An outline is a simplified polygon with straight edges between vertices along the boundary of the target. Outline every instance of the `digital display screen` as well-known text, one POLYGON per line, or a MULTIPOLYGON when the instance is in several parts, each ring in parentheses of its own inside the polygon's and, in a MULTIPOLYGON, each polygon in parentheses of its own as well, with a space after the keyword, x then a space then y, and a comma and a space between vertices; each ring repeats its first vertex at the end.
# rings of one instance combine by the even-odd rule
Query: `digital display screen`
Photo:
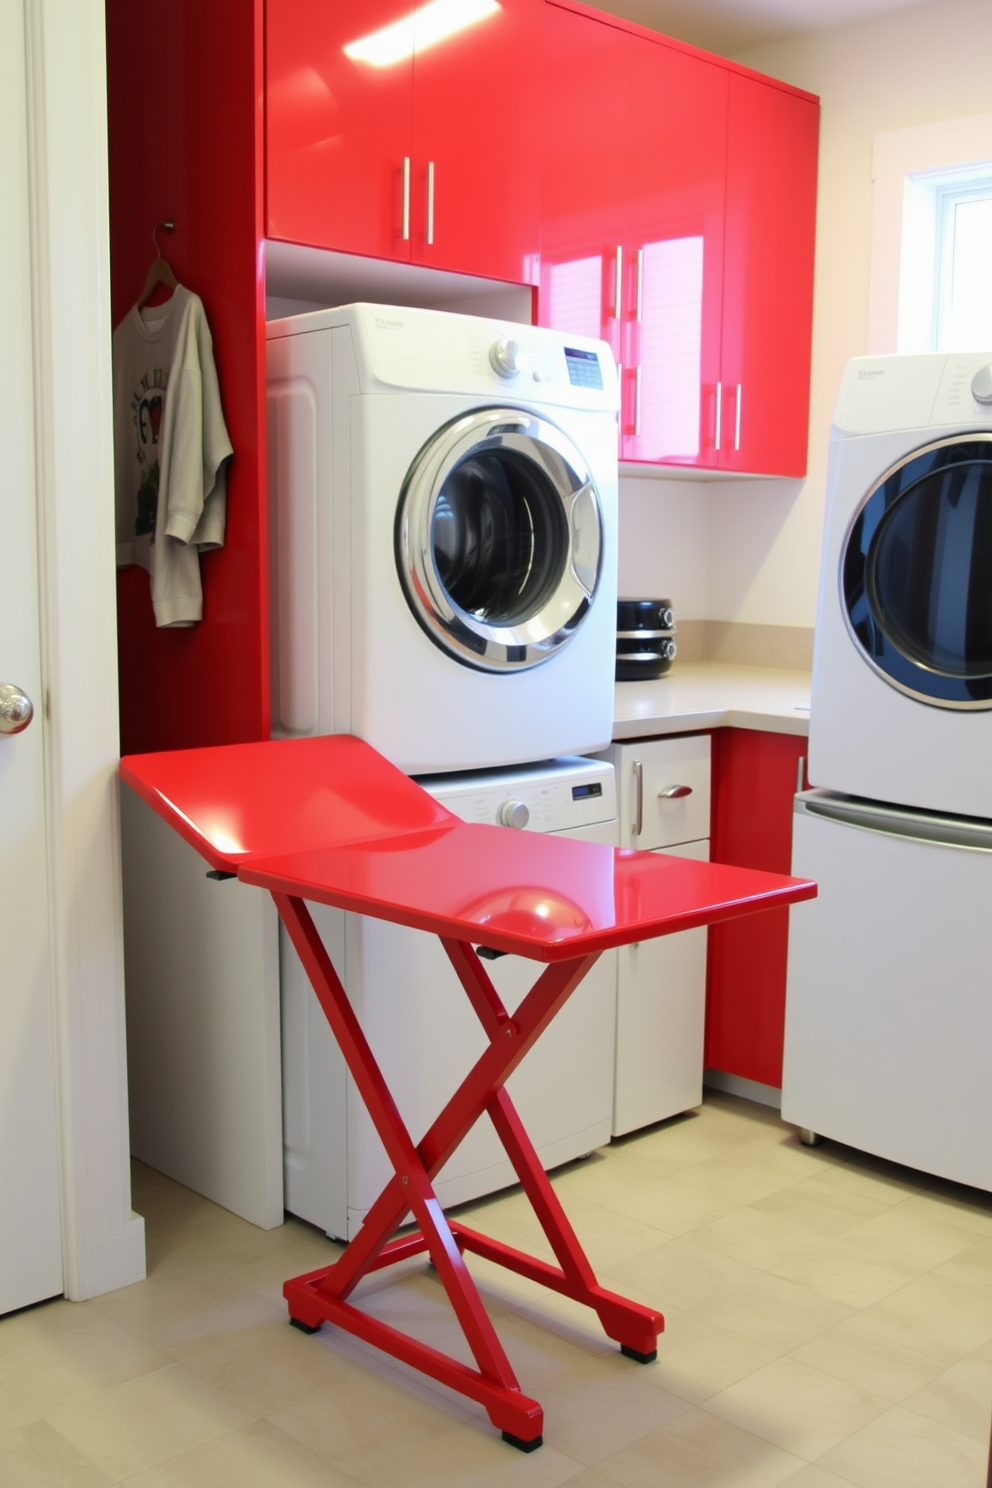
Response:
POLYGON ((572 786, 572 794, 573 800, 579 800, 591 798, 601 797, 603 792, 602 787, 602 783, 597 781, 580 785, 572 786))
POLYGON ((564 351, 569 378, 572 385, 600 390, 604 387, 601 368, 598 355, 593 352, 566 347, 564 351))

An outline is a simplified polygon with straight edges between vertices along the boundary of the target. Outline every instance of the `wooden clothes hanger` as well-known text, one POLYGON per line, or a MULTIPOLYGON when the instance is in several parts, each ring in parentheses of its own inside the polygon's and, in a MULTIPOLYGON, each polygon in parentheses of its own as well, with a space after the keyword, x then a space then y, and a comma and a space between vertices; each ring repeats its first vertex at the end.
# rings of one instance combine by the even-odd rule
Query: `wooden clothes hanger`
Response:
POLYGON ((168 261, 162 256, 157 237, 158 230, 162 229, 170 233, 174 231, 175 223, 171 220, 166 220, 156 224, 153 230, 153 241, 157 255, 150 265, 142 290, 136 302, 135 308, 139 311, 147 304, 151 296, 160 285, 174 291, 178 286, 178 282, 168 261))

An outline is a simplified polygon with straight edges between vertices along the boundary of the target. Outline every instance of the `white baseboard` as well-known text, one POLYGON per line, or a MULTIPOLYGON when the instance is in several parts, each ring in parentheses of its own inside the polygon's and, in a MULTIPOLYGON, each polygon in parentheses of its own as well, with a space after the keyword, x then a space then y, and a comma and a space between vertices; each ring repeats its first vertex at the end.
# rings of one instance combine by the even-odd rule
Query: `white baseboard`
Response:
POLYGON ((89 1249, 78 1268, 81 1279, 80 1293, 74 1296, 67 1288, 66 1297, 73 1301, 83 1301, 146 1279, 145 1224, 143 1217, 133 1213, 121 1232, 106 1238, 89 1249))
POLYGON ((776 1087, 714 1069, 707 1069, 704 1073, 704 1087, 710 1088, 734 1095, 780 1110, 781 1106, 781 1090, 776 1087))

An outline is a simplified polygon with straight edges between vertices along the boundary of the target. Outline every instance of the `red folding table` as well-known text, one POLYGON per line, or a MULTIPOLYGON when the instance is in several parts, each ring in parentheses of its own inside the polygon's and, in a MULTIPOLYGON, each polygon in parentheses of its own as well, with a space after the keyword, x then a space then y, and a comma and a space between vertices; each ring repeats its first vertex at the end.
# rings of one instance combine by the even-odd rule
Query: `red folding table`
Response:
POLYGON ((600 1287, 505 1089, 506 1081, 604 949, 814 897, 814 883, 750 870, 463 822, 364 743, 350 736, 328 736, 125 757, 120 776, 204 857, 213 876, 231 875, 270 891, 391 1161, 394 1175, 335 1264, 285 1282, 290 1321, 309 1333, 330 1321, 481 1404, 506 1441, 528 1452, 543 1441, 541 1404, 523 1394, 464 1261, 464 1252, 480 1255, 592 1308, 624 1354, 643 1363, 654 1359, 663 1315, 600 1287), (490 1041, 419 1143, 409 1134, 306 907, 307 899, 437 934, 490 1041), (491 1119, 558 1261, 554 1266, 445 1217, 432 1187, 433 1179, 484 1111, 491 1119), (422 1252, 434 1263, 477 1364, 470 1367, 367 1314, 348 1299, 367 1274, 422 1252), (546 964, 513 1015, 505 1009, 475 949, 480 946, 546 964), (398 1234, 410 1214, 417 1229, 398 1234))

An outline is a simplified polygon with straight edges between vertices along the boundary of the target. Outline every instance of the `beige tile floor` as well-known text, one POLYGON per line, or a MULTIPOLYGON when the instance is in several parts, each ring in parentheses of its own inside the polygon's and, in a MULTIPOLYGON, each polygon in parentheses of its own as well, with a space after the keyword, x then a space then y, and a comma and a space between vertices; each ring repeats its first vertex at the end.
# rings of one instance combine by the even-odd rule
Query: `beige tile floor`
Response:
MULTIPOLYGON (((148 1281, 84 1304, 55 1302, 0 1319, 0 1485, 4 1488, 96 1488, 118 1482, 141 1488, 421 1488, 550 1488, 566 1482, 576 1488, 980 1488, 984 1484, 992 1400, 992 1199, 831 1145, 807 1151, 770 1110, 714 1094, 698 1112, 624 1140, 558 1172, 554 1181, 604 1283, 663 1309, 668 1321, 656 1364, 642 1367, 621 1357, 586 1311, 479 1261, 472 1265, 523 1387, 545 1407, 545 1446, 528 1457, 503 1444, 480 1409, 329 1328, 309 1338, 287 1326, 281 1281, 333 1258, 337 1247, 299 1221, 264 1233, 146 1168, 135 1167, 135 1207, 147 1217, 148 1281)), ((429 1341, 467 1357, 435 1277, 417 1262, 374 1278, 364 1286, 365 1305, 429 1341)), ((470 1207, 479 1228, 547 1253, 519 1191, 470 1207)))

